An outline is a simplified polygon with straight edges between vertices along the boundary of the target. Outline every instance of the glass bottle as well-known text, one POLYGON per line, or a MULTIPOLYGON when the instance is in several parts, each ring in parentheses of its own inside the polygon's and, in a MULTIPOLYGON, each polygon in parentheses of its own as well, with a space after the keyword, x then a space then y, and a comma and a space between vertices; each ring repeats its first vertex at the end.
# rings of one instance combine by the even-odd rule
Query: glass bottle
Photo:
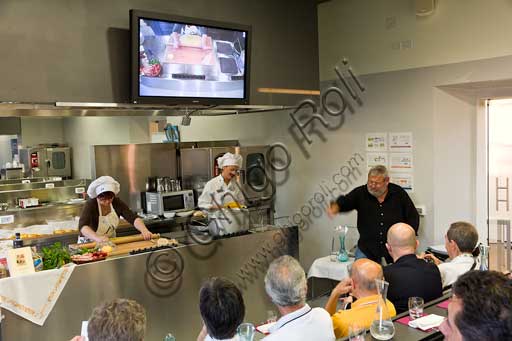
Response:
POLYGON ((348 230, 347 226, 339 226, 335 228, 335 231, 338 236, 340 244, 340 248, 337 257, 338 261, 343 262, 349 261, 349 257, 345 247, 345 238, 348 230))
POLYGON ((489 270, 488 265, 488 256, 489 246, 488 246, 481 244, 479 245, 480 257, 480 265, 479 270, 484 271, 485 271, 489 270))
POLYGON ((389 313, 386 302, 387 298, 387 292, 389 283, 383 280, 375 280, 378 292, 378 299, 377 306, 374 318, 370 327, 370 332, 373 337, 378 340, 388 340, 394 337, 395 332, 395 328, 392 320, 389 313))

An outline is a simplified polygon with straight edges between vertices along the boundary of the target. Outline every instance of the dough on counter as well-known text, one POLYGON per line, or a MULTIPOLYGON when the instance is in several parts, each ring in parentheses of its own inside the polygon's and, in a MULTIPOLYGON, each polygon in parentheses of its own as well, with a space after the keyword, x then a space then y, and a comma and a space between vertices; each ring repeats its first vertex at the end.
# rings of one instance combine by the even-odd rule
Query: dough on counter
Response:
POLYGON ((156 242, 157 247, 166 246, 177 246, 178 244, 177 240, 176 239, 158 238, 156 242))

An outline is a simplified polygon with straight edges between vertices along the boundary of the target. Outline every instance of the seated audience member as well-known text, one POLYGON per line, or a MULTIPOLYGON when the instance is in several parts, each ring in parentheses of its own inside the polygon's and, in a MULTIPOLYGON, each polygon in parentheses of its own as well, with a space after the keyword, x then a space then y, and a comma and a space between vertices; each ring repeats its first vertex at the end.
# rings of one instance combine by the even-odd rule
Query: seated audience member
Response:
POLYGON ((214 277, 205 282, 200 290, 199 299, 199 306, 204 325, 202 330, 197 339, 198 341, 227 340, 238 340, 237 331, 238 326, 242 323, 245 315, 245 307, 241 291, 237 287, 234 283, 227 279, 214 277))
MULTIPOLYGON (((87 332, 89 341, 143 341, 146 328, 146 316, 145 309, 138 303, 132 300, 126 299, 116 299, 104 303, 94 309, 88 322, 87 332)), ((77 336, 71 341, 85 341, 85 337, 77 336)))
POLYGON ((265 289, 268 295, 281 314, 281 318, 270 328, 270 335, 263 339, 267 341, 281 340, 286 341, 290 340, 299 341, 313 340, 317 341, 330 340, 335 340, 331 318, 327 312, 321 308, 312 308, 305 303, 307 290, 307 283, 305 273, 298 261, 289 256, 285 255, 274 260, 270 265, 265 277, 265 289))
POLYGON ((497 341, 512 340, 512 280, 503 274, 495 271, 469 271, 459 277, 453 286, 452 291, 453 295, 448 307, 448 317, 439 328, 447 341, 497 341))
MULTIPOLYGON (((372 322, 377 307, 378 295, 375 279, 383 279, 383 274, 381 266, 377 263, 368 259, 358 259, 353 263, 351 271, 350 278, 341 281, 333 290, 325 308, 332 318, 336 338, 347 337, 349 327, 352 323, 356 323, 362 327, 369 328, 372 322), (349 310, 340 310, 336 313, 337 304, 340 296, 347 293, 351 293, 357 299, 349 310)), ((386 303, 391 318, 396 315, 395 307, 388 299, 386 303)))
POLYGON ((456 281, 458 277, 464 273, 477 267, 477 261, 473 255, 473 253, 478 242, 478 233, 476 229, 472 224, 465 222, 456 222, 451 224, 445 236, 445 245, 450 261, 443 263, 433 255, 427 253, 421 257, 432 259, 439 268, 441 275, 443 288, 450 286, 456 281))
POLYGON ((394 304, 398 314, 408 310, 408 297, 421 297, 427 302, 442 296, 442 284, 440 272, 437 266, 417 257, 415 253, 419 243, 416 238, 414 229, 405 223, 396 223, 388 230, 386 246, 390 254, 393 259, 394 263, 384 267, 384 276, 389 285, 387 298, 394 304))

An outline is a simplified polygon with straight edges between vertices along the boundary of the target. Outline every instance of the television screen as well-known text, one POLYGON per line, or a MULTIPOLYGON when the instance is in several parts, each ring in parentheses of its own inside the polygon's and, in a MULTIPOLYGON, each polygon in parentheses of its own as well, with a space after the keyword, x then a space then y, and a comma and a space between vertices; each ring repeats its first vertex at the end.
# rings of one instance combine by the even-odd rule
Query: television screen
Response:
POLYGON ((147 103, 176 104, 189 103, 212 104, 243 104, 248 103, 250 27, 241 25, 224 23, 131 10, 132 57, 132 100, 136 103, 147 103))

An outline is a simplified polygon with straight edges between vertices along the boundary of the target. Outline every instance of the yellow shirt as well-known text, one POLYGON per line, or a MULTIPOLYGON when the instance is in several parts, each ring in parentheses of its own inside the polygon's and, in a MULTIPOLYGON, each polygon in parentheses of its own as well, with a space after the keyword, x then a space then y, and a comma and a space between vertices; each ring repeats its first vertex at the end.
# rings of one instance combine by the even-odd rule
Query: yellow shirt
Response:
MULTIPOLYGON (((336 338, 342 338, 348 336, 348 330, 350 325, 354 323, 365 328, 369 328, 376 312, 378 295, 374 295, 358 299, 356 302, 352 303, 352 308, 348 310, 340 310, 331 316, 333 323, 334 331, 336 338)), ((385 300, 390 317, 396 316, 396 311, 394 305, 389 300, 385 300)))

